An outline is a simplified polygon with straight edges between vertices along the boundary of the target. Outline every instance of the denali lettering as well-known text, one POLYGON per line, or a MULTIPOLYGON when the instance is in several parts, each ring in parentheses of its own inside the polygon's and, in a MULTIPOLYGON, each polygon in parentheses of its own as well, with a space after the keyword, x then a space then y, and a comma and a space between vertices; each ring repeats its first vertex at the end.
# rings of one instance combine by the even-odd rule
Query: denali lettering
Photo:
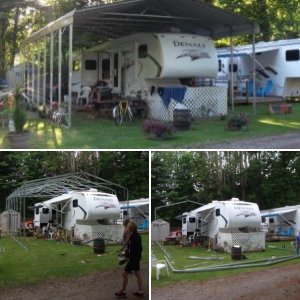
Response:
POLYGON ((174 46, 177 47, 184 47, 201 48, 206 48, 206 45, 203 43, 188 42, 174 41, 173 42, 174 46))

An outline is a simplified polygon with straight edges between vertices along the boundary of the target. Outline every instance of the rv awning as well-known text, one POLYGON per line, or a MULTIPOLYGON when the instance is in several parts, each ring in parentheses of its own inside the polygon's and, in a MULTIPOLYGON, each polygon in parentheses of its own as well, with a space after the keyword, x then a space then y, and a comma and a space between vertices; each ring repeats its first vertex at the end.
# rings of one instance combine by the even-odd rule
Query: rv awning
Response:
POLYGON ((127 205, 129 206, 125 205, 121 205, 120 207, 121 209, 134 208, 140 208, 138 207, 149 205, 147 204, 143 204, 139 205, 127 205))
MULTIPOLYGON (((234 48, 233 53, 233 57, 239 57, 243 56, 252 55, 253 49, 252 50, 252 45, 247 45, 247 47, 240 47, 234 48)), ((257 44, 255 50, 256 55, 259 55, 257 54, 262 53, 274 51, 277 51, 281 48, 279 47, 260 48, 259 45, 260 44, 257 44)), ((218 57, 220 58, 224 58, 231 57, 230 50, 231 49, 219 49, 218 52, 218 57)))
POLYGON ((216 7, 199 0, 126 0, 112 4, 104 4, 99 6, 86 8, 79 10, 74 10, 49 24, 26 39, 25 43, 34 42, 56 31, 60 28, 73 24, 74 28, 74 36, 91 34, 97 43, 113 38, 141 32, 180 32, 197 34, 219 38, 247 34, 260 31, 257 24, 245 18, 216 7))
POLYGON ((296 212, 296 209, 291 209, 289 210, 282 210, 270 212, 262 213, 261 214, 262 217, 272 217, 279 216, 293 212, 296 212))

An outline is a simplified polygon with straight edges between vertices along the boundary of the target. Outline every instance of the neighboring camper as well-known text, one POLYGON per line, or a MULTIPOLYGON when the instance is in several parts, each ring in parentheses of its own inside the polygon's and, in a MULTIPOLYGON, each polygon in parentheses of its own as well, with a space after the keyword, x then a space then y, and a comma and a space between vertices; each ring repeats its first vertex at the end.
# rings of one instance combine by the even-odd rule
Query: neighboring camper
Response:
POLYGON ((131 200, 127 202, 120 202, 120 206, 121 212, 120 218, 118 221, 121 225, 125 219, 130 219, 134 221, 137 225, 139 229, 146 230, 150 229, 149 228, 149 199, 145 199, 144 198, 136 200, 131 200))
POLYGON ((261 218, 259 209, 257 204, 255 203, 241 201, 237 198, 233 198, 229 201, 214 201, 197 209, 192 211, 188 214, 183 214, 182 234, 192 238, 196 237, 203 241, 207 240, 211 241, 227 250, 235 243, 242 246, 244 250, 260 250, 264 249, 264 235, 261 231, 261 218), (251 233, 251 238, 256 241, 251 244, 248 244, 245 238, 251 233), (191 236, 192 232, 194 228, 193 237, 191 236))
POLYGON ((182 214, 182 236, 186 236, 187 238, 192 235, 193 235, 196 230, 199 226, 199 221, 196 217, 197 212, 200 208, 197 209, 190 212, 186 212, 182 214))
MULTIPOLYGON (((255 45, 255 71, 257 90, 256 92, 257 96, 276 96, 286 98, 300 98, 300 39, 292 39, 290 40, 285 40, 269 42, 260 42, 255 45)), ((241 96, 252 95, 251 87, 253 74, 252 45, 236 46, 233 52, 233 75, 235 89, 241 96)), ((227 85, 231 75, 231 55, 229 49, 218 49, 219 67, 217 81, 227 85)))
POLYGON ((84 223, 88 225, 96 222, 104 224, 111 220, 117 220, 120 215, 120 206, 116 195, 99 192, 93 188, 88 191, 72 191, 41 203, 34 204, 34 226, 42 228, 50 223, 53 226, 59 226, 69 230, 75 225, 77 221, 84 221, 84 223))
POLYGON ((227 88, 216 87, 213 83, 217 75, 218 67, 217 53, 213 41, 210 37, 199 36, 190 34, 160 33, 140 33, 109 41, 96 47, 77 53, 73 62, 73 92, 79 92, 82 87, 94 85, 98 81, 106 81, 113 93, 147 101, 150 116, 160 119, 169 119, 173 106, 169 104, 173 101, 182 103, 191 109, 192 116, 213 116, 227 113, 227 88), (202 114, 198 113, 202 106, 202 114), (165 93, 166 88, 171 89, 165 93))
POLYGON ((263 223, 267 224, 268 228, 268 232, 272 233, 278 236, 282 236, 289 237, 296 236, 300 230, 300 205, 293 206, 289 206, 267 210, 261 211, 261 215, 263 223))

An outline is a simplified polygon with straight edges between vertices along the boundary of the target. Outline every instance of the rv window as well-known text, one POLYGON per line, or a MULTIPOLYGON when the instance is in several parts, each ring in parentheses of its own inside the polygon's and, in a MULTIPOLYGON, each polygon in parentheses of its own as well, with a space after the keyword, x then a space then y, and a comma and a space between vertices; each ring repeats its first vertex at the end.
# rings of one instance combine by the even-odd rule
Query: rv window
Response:
POLYGON ((299 61, 300 59, 300 51, 298 50, 287 50, 286 53, 286 61, 299 61))
POLYGON ((221 72, 222 70, 222 62, 219 58, 218 63, 218 72, 221 72))
POLYGON ((273 218, 269 218, 269 223, 274 223, 274 219, 273 218))
POLYGON ((80 69, 80 61, 78 60, 74 60, 73 63, 73 71, 79 71, 80 69))
POLYGON ((49 209, 47 208, 43 208, 42 211, 43 214, 49 214, 49 209))
MULTIPOLYGON (((236 73, 238 69, 238 68, 237 64, 233 64, 233 73, 236 73)), ((231 64, 229 64, 229 72, 231 72, 231 64)))
POLYGON ((143 45, 139 46, 139 58, 147 58, 148 56, 147 45, 143 45))
POLYGON ((78 207, 78 199, 74 199, 72 203, 74 208, 78 207))
POLYGON ((196 219, 194 217, 190 217, 192 218, 189 218, 189 223, 195 223, 196 219))
POLYGON ((95 60, 86 60, 85 63, 85 70, 96 70, 97 68, 97 61, 95 60))
POLYGON ((38 206, 35 210, 35 214, 39 214, 39 208, 38 206))
POLYGON ((128 215, 128 211, 124 210, 123 212, 123 216, 127 216, 128 215))
POLYGON ((262 223, 265 223, 266 222, 266 218, 264 217, 262 217, 262 223))
POLYGON ((221 214, 220 213, 220 209, 216 209, 215 214, 216 212, 216 216, 220 216, 221 214))
POLYGON ((186 218, 183 218, 182 221, 183 224, 186 224, 186 218))

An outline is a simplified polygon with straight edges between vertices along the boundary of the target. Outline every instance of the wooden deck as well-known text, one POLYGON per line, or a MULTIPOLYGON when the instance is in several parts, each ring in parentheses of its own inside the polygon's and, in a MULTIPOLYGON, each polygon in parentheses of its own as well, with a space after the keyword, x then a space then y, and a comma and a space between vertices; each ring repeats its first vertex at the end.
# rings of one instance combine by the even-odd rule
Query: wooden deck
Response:
POLYGON ((267 234, 266 237, 266 241, 268 242, 272 242, 279 241, 277 242, 284 241, 294 241, 295 239, 295 237, 294 236, 288 237, 277 236, 273 234, 267 234))
MULTIPOLYGON (((271 96, 269 97, 256 97, 256 104, 265 103, 269 104, 274 103, 279 103, 283 102, 283 98, 281 97, 275 96, 271 96)), ((235 104, 253 104, 254 101, 254 97, 236 96, 234 100, 235 104)))

